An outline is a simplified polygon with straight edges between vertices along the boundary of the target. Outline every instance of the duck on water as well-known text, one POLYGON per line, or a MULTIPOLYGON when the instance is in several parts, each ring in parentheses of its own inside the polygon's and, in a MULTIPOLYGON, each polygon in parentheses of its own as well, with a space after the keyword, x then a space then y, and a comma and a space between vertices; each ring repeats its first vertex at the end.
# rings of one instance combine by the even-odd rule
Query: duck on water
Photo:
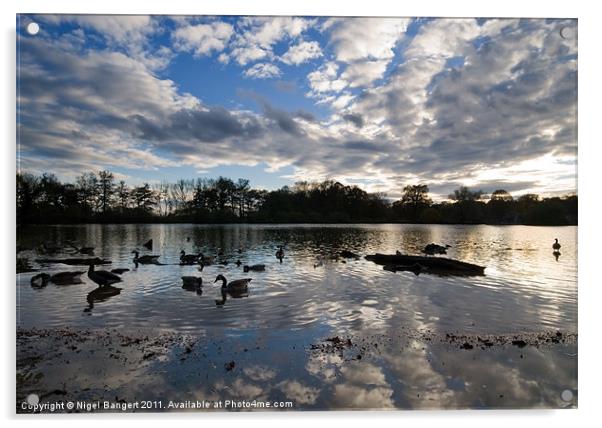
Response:
POLYGON ((90 264, 88 272, 88 277, 94 282, 100 286, 100 287, 107 286, 114 283, 120 282, 123 280, 119 276, 113 273, 103 270, 95 271, 94 265, 90 264))
POLYGON ((185 250, 181 250, 180 255, 180 264, 183 265, 190 265, 198 263, 201 259, 202 255, 202 253, 196 254, 186 254, 185 250))
POLYGON ((134 263, 141 264, 158 264, 158 258, 161 256, 157 255, 145 255, 141 256, 139 255, 139 251, 133 249, 132 254, 134 254, 134 260, 133 258, 134 263))
POLYGON ((234 298, 239 298, 248 296, 248 286, 252 279, 248 278, 235 280, 228 283, 225 277, 221 274, 216 277, 216 280, 214 282, 222 281, 221 292, 222 300, 215 300, 215 304, 220 307, 224 305, 227 299, 228 294, 234 298))
POLYGON ((186 290, 192 291, 196 291, 198 295, 202 294, 202 279, 201 277, 189 276, 182 276, 181 278, 183 282, 182 288, 186 290))
POLYGON ((50 281, 56 285, 65 285, 78 284, 82 283, 80 276, 86 272, 82 271, 69 271, 67 272, 60 272, 52 275, 45 273, 41 273, 36 275, 31 278, 30 282, 33 288, 34 287, 38 288, 45 287, 50 281))

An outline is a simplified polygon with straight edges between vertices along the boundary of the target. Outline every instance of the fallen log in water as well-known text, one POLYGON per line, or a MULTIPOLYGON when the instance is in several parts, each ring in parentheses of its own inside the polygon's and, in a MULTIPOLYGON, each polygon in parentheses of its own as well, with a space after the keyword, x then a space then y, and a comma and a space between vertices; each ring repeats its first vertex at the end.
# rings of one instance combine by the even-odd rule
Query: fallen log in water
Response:
POLYGON ((385 269, 394 271, 401 270, 423 273, 430 273, 442 275, 462 275, 466 276, 479 275, 484 275, 484 271, 485 267, 469 263, 447 258, 439 257, 415 256, 409 255, 389 255, 377 253, 365 257, 367 261, 372 261, 377 264, 385 266, 385 269))
POLYGON ((103 259, 96 257, 94 258, 76 258, 54 259, 47 258, 41 259, 36 259, 36 262, 46 264, 57 263, 69 265, 83 265, 88 266, 92 264, 95 265, 105 265, 113 263, 109 260, 103 259))

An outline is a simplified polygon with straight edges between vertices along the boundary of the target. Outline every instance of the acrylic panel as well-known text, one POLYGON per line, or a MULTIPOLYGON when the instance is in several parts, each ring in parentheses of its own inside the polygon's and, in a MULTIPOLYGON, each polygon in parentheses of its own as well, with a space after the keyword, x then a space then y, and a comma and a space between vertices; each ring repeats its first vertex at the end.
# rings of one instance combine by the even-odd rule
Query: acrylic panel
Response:
POLYGON ((576 408, 577 402, 577 20, 389 17, 38 15, 17 15, 17 258, 16 407, 18 413, 244 411, 576 408))

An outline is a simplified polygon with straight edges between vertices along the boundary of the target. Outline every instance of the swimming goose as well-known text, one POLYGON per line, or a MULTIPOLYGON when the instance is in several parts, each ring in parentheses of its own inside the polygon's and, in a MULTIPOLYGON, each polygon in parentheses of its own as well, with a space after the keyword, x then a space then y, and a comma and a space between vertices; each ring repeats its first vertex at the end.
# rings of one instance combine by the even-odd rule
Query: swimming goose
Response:
POLYGON ((154 264, 159 263, 157 259, 161 256, 157 255, 144 255, 140 257, 138 250, 131 251, 135 256, 133 260, 135 263, 144 264, 154 264))
POLYGON ((30 283, 32 287, 37 288, 41 288, 46 286, 50 279, 50 275, 46 273, 41 273, 34 276, 30 279, 30 283))
POLYGON ((284 253, 283 246, 279 246, 279 248, 275 254, 276 258, 280 259, 281 262, 284 257, 284 253))
POLYGON ((216 277, 216 280, 214 282, 222 281, 221 289, 228 292, 241 293, 248 291, 248 286, 252 279, 248 278, 235 280, 228 283, 225 277, 221 274, 216 277))
POLYGON ((428 255, 441 254, 446 254, 448 248, 452 247, 448 245, 443 246, 433 243, 427 244, 422 252, 428 255))
POLYGON ((348 250, 344 250, 339 253, 340 257, 345 258, 360 259, 360 255, 358 255, 358 254, 348 250))
POLYGON ((555 238, 555 242, 552 246, 554 250, 558 251, 561 247, 561 246, 558 241, 558 238, 555 238))
POLYGON ((120 277, 113 273, 106 271, 101 270, 96 272, 93 264, 90 264, 88 272, 88 277, 94 282, 100 286, 106 286, 118 282, 122 281, 120 277))
POLYGON ((251 266, 247 265, 243 266, 243 270, 244 272, 255 271, 265 271, 265 265, 263 264, 256 264, 251 266))
POLYGON ((198 263, 200 259, 201 255, 200 253, 197 255, 191 254, 187 255, 184 250, 181 250, 180 255, 180 264, 183 265, 189 265, 198 263))
POLYGON ((187 290, 201 292, 202 284, 202 278, 200 277, 188 276, 182 276, 181 278, 183 282, 182 288, 187 290))
POLYGON ((62 272, 55 274, 50 277, 50 281, 57 285, 62 285, 77 284, 82 282, 80 276, 86 272, 84 271, 69 271, 65 272, 62 272))

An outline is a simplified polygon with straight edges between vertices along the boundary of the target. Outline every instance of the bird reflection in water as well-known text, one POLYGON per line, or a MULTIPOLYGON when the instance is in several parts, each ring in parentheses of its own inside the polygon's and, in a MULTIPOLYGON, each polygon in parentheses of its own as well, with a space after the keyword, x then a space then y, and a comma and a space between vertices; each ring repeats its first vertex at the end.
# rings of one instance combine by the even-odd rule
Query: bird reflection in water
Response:
POLYGON ((100 286, 89 293, 86 298, 88 305, 84 310, 84 312, 91 312, 94 307, 94 304, 98 302, 103 302, 116 295, 120 294, 122 288, 115 287, 110 285, 103 285, 105 286, 100 286))
POLYGON ((559 256, 560 258, 561 254, 558 250, 555 250, 553 253, 554 258, 555 256, 556 261, 559 261, 559 256))
POLYGON ((221 307, 225 305, 228 296, 232 298, 242 298, 250 296, 248 291, 228 291, 222 287, 221 292, 221 300, 217 300, 216 298, 215 302, 216 306, 221 307))

